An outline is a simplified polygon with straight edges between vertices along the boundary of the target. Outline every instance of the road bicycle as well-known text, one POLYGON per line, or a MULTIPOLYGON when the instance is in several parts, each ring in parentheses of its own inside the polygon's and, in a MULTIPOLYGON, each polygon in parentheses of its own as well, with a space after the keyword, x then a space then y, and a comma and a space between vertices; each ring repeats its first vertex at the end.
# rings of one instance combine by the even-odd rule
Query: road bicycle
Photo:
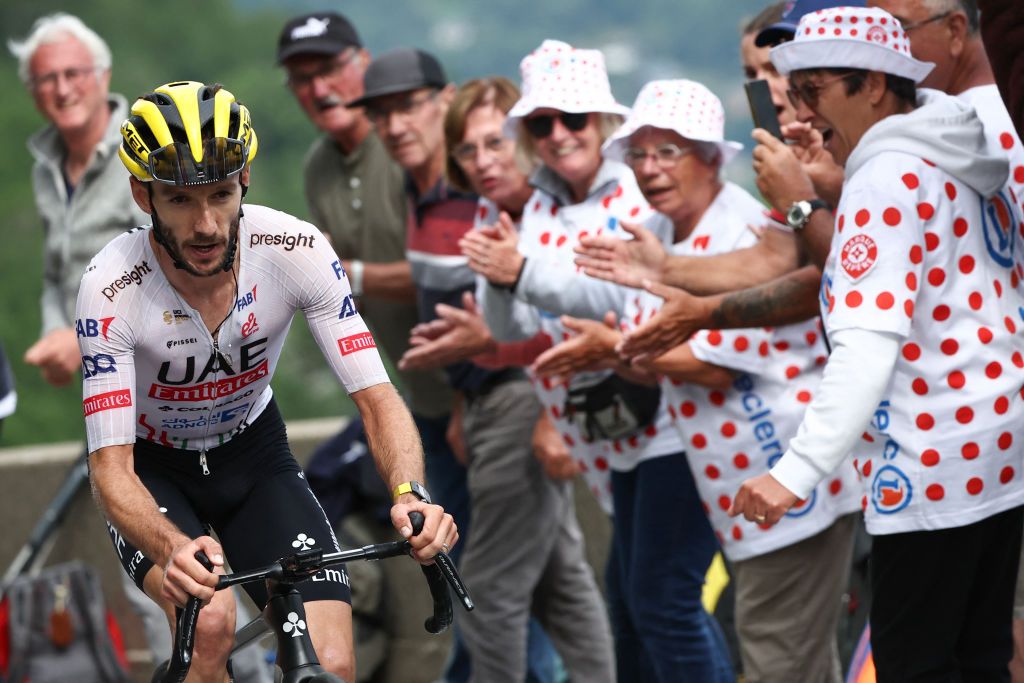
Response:
MULTIPOLYGON (((263 614, 236 631, 232 654, 263 637, 268 632, 273 631, 277 641, 277 666, 280 671, 278 680, 284 683, 346 683, 337 676, 327 672, 320 666, 307 629, 302 599, 295 586, 325 568, 347 562, 362 560, 376 560, 411 554, 411 545, 407 539, 329 553, 317 548, 300 551, 261 568, 220 576, 215 590, 258 581, 266 581, 269 598, 263 614)), ((446 553, 442 552, 435 557, 433 565, 421 565, 433 599, 433 615, 426 619, 424 627, 430 634, 443 633, 452 623, 453 611, 449 585, 466 611, 473 610, 473 602, 454 564, 446 553)), ((191 596, 185 607, 177 609, 177 628, 171 659, 158 666, 151 683, 183 683, 191 663, 197 621, 202 604, 198 598, 191 596)), ((415 535, 420 532, 424 520, 421 513, 413 512, 409 514, 415 535)), ((198 552, 195 557, 212 572, 213 566, 203 552, 198 552)))

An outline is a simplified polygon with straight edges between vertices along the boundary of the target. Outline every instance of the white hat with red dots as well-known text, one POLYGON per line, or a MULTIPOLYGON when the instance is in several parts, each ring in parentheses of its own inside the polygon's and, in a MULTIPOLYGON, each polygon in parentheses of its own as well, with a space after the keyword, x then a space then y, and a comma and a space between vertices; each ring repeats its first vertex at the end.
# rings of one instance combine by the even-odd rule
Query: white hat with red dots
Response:
POLYGON ((547 39, 539 47, 522 59, 520 66, 522 95, 509 112, 505 127, 506 134, 514 134, 519 119, 527 116, 536 109, 549 108, 568 113, 584 113, 595 112, 625 115, 629 112, 628 108, 616 102, 611 91, 603 55, 599 50, 575 48, 565 42, 547 39))
POLYGON ((918 60, 911 56, 909 38, 898 21, 886 11, 878 8, 852 7, 835 7, 806 14, 800 20, 793 40, 779 45, 771 50, 770 57, 777 70, 784 75, 796 70, 826 68, 853 68, 881 72, 907 78, 919 83, 932 71, 934 64, 918 60))
POLYGON ((722 164, 728 163, 744 146, 740 143, 724 139, 725 118, 723 105, 717 96, 702 84, 688 79, 652 81, 643 86, 626 121, 604 144, 603 153, 606 158, 622 162, 630 136, 641 128, 650 127, 673 131, 691 141, 711 143, 718 147, 722 156, 722 164))

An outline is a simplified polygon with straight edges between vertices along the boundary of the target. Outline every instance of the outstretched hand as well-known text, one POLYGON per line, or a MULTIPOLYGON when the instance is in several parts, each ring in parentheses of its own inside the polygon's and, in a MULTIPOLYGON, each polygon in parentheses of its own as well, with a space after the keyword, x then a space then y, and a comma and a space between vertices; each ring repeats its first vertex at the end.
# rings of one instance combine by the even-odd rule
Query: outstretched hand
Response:
POLYGON ((468 259, 469 267, 495 286, 510 287, 516 283, 525 258, 518 250, 518 234, 510 215, 504 211, 500 213, 498 222, 493 226, 487 226, 465 233, 459 241, 459 247, 468 259))
POLYGON ((639 225, 620 221, 620 226, 633 237, 632 241, 606 235, 582 237, 574 250, 577 255, 575 263, 589 276, 610 281, 627 287, 640 288, 644 279, 656 282, 661 281, 661 269, 668 255, 659 239, 650 231, 639 225))
POLYGON ((709 319, 710 308, 705 299, 691 295, 684 290, 648 281, 644 281, 643 287, 649 292, 665 300, 657 314, 638 327, 625 333, 616 348, 621 358, 631 361, 645 362, 663 354, 687 340, 697 330, 712 326, 709 319))
POLYGON ((404 370, 436 368, 445 366, 492 350, 495 342, 471 292, 464 292, 462 301, 463 309, 439 303, 435 310, 440 318, 429 323, 418 325, 411 330, 410 347, 399 361, 398 368, 404 370))
POLYGON ((617 329, 617 319, 614 312, 609 311, 602 322, 565 316, 560 317, 562 324, 573 336, 542 353, 533 364, 532 369, 537 376, 554 378, 558 381, 565 380, 574 373, 589 370, 600 369, 617 363, 615 348, 622 335, 617 329))

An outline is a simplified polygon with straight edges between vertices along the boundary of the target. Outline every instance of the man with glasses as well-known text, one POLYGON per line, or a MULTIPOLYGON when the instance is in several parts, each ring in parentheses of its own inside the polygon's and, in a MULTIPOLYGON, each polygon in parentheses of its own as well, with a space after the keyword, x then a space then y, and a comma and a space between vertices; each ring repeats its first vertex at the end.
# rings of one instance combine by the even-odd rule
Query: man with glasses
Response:
MULTIPOLYGON (((409 206, 406 250, 416 288, 421 323, 437 319, 436 306, 441 303, 461 309, 465 293, 474 291, 476 279, 459 247, 459 239, 474 226, 478 197, 449 185, 444 175, 447 157, 444 120, 456 92, 437 59, 423 50, 399 48, 375 58, 365 73, 365 95, 348 106, 363 107, 392 158, 404 169, 409 206)), ((467 532, 480 505, 503 502, 493 490, 487 491, 486 465, 501 467, 501 457, 511 450, 521 451, 524 458, 532 458, 528 437, 536 421, 536 410, 523 419, 524 405, 496 410, 525 376, 521 368, 503 367, 486 369, 468 360, 461 360, 444 367, 448 380, 457 397, 450 424, 418 424, 425 443, 448 440, 459 460, 427 456, 427 476, 436 495, 456 517, 468 554, 472 548, 475 564, 462 567, 465 571, 488 567, 488 553, 508 555, 505 545, 484 533, 467 532), (456 507, 457 501, 465 501, 463 510, 456 507), (462 430, 465 423, 473 432, 462 430)), ((447 680, 466 680, 463 646, 458 643, 447 680)), ((531 674, 547 680, 542 662, 551 652, 548 644, 543 658, 531 647, 531 674)), ((501 587, 473 581, 474 574, 463 574, 468 585, 477 585, 477 591, 501 591, 501 587)))
POLYGON ((822 314, 832 351, 797 436, 769 473, 747 480, 736 494, 730 513, 773 524, 836 466, 851 449, 864 486, 865 518, 873 538, 871 640, 879 681, 940 680, 1005 680, 1012 651, 1011 612, 1024 520, 1023 456, 1024 364, 1017 333, 1024 299, 1016 287, 1016 265, 1004 245, 1020 224, 1020 211, 1009 199, 1007 158, 990 150, 983 125, 969 104, 933 90, 916 90, 933 67, 910 56, 910 39, 893 17, 881 9, 840 7, 803 17, 793 40, 772 50, 772 61, 799 93, 798 118, 822 133, 825 147, 845 168, 846 178, 821 289, 822 314))
MULTIPOLYGON (((286 85, 312 124, 322 133, 312 144, 306 156, 304 170, 305 195, 312 222, 329 236, 335 249, 343 256, 342 265, 348 274, 359 311, 377 341, 395 365, 408 348, 409 332, 418 321, 413 283, 405 251, 406 225, 406 200, 403 170, 389 155, 363 109, 345 106, 364 94, 363 79, 371 57, 349 19, 334 12, 319 12, 295 17, 284 26, 278 38, 277 60, 286 73, 286 85)), ((425 441, 428 461, 440 447, 443 459, 452 459, 442 434, 452 405, 452 392, 440 370, 396 370, 404 397, 423 432, 423 425, 441 423, 439 442, 425 441)), ((312 457, 318 462, 337 461, 337 438, 323 443, 312 457)), ((406 646, 422 648, 420 662, 427 662, 429 642, 406 646)), ((388 575, 416 570, 407 566, 386 567, 388 575)), ((363 666, 369 671, 372 663, 364 656, 363 666)), ((356 596, 357 617, 361 605, 356 596)))
POLYGON ((69 384, 81 363, 73 320, 78 285, 89 259, 115 235, 146 222, 146 217, 133 202, 124 182, 124 171, 116 159, 119 123, 127 114, 127 104, 123 96, 110 93, 111 55, 105 41, 76 17, 59 13, 38 18, 26 39, 7 43, 11 52, 18 60, 19 74, 48 125, 29 139, 28 146, 35 159, 32 173, 33 191, 45 234, 42 306, 42 337, 25 353, 25 361, 40 368, 45 380, 56 387, 69 384))

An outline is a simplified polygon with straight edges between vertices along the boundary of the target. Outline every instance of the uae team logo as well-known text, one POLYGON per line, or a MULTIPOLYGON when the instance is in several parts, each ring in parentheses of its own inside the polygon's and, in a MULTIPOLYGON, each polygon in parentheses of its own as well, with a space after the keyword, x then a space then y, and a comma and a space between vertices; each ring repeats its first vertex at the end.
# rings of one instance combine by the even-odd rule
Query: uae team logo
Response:
POLYGON ((878 252, 877 247, 873 239, 865 234, 856 234, 843 245, 841 252, 841 265, 843 269, 853 280, 857 280, 869 271, 877 260, 878 252))
POLYGON ((871 496, 873 505, 879 514, 893 514, 907 507, 912 499, 912 489, 909 479, 902 471, 891 465, 885 465, 877 471, 871 486, 871 496))

